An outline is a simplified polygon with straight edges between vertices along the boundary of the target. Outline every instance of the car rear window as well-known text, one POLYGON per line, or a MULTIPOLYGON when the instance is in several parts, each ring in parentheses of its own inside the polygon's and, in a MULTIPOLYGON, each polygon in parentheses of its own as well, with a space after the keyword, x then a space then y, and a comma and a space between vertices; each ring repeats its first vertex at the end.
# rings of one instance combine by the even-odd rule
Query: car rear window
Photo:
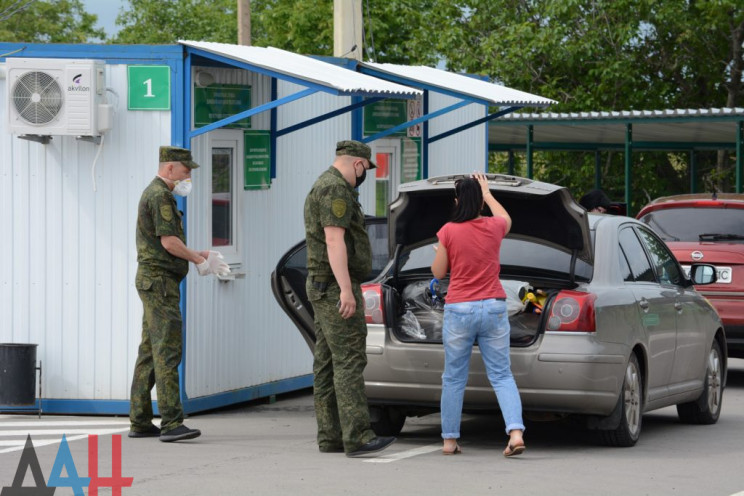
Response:
POLYGON ((666 242, 684 241, 691 242, 699 242, 702 235, 710 235, 703 238, 710 241, 723 240, 730 242, 744 242, 744 210, 740 209, 714 208, 702 208, 685 207, 681 208, 670 208, 654 211, 647 214, 640 219, 647 224, 666 242), (723 238, 726 235, 733 235, 742 239, 723 238))

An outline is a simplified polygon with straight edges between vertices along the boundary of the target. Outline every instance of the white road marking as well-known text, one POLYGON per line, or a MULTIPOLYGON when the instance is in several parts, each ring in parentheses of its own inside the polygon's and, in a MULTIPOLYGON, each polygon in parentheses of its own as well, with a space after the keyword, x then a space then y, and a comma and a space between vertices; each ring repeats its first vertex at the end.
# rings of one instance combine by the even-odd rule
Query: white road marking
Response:
POLYGON ((91 434, 104 435, 124 431, 128 431, 130 428, 125 426, 107 429, 47 429, 25 430, 0 430, 0 436, 25 436, 29 435, 33 436, 42 435, 60 435, 91 434))
POLYGON ((64 433, 68 442, 85 439, 90 435, 109 435, 129 431, 129 419, 117 418, 113 419, 58 420, 34 421, 0 421, 0 454, 24 450, 26 439, 30 434, 34 448, 48 445, 59 444, 64 433))
POLYGON ((427 445, 422 447, 410 449, 402 452, 388 454, 373 458, 363 460, 364 462, 373 463, 388 463, 429 453, 443 449, 441 443, 434 443, 436 444, 427 445))
POLYGON ((92 420, 88 421, 84 420, 62 421, 36 421, 0 422, 0 428, 7 427, 49 427, 70 426, 93 425, 129 425, 130 421, 127 419, 112 419, 110 420, 92 420))
MULTIPOLYGON (((48 445, 61 443, 61 438, 57 439, 51 440, 45 440, 37 441, 32 439, 32 443, 35 448, 48 445)), ((0 450, 0 454, 5 453, 16 451, 21 451, 25 446, 25 439, 24 444, 19 446, 4 449, 0 450)), ((79 435, 66 438, 68 442, 77 440, 87 438, 87 434, 83 435, 79 435)))

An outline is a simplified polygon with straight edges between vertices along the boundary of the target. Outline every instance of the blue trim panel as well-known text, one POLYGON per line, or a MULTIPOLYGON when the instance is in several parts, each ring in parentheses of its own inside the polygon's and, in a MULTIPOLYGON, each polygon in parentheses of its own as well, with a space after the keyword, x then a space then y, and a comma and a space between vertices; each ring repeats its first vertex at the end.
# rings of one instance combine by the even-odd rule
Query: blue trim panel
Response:
POLYGON ((0 60, 4 60, 9 53, 21 49, 17 53, 12 53, 12 57, 57 58, 104 59, 112 63, 121 64, 125 63, 130 64, 146 63, 147 61, 160 62, 167 60, 177 61, 183 59, 183 47, 179 45, 117 45, 77 44, 45 44, 23 43, 7 43, 0 43, 0 60))
MULTIPOLYGON (((183 399, 184 412, 188 414, 196 413, 279 394, 291 392, 312 387, 313 374, 300 376, 208 396, 189 399, 183 399)), ((89 400, 67 399, 42 399, 42 414, 116 415, 129 416, 130 401, 125 400, 89 400)), ((38 399, 33 405, 23 406, 6 406, 0 405, 0 412, 21 413, 38 413, 38 399)), ((157 401, 152 401, 154 415, 159 415, 157 408, 157 401)))
MULTIPOLYGON (((123 415, 128 416, 130 403, 126 400, 87 400, 65 399, 42 399, 42 414, 57 414, 86 415, 90 414, 113 415, 123 415)), ((0 405, 0 411, 5 412, 23 412, 36 413, 38 410, 38 399, 33 406, 21 407, 7 407, 0 405)), ((158 414, 156 402, 153 402, 153 411, 158 414)))
MULTIPOLYGON (((190 126, 191 74, 191 56, 184 57, 182 52, 181 58, 171 66, 171 145, 190 149, 191 143, 186 134, 190 126)), ((185 317, 187 309, 187 290, 186 277, 180 283, 180 308, 182 319, 182 359, 178 366, 179 378, 179 388, 183 397, 186 385, 185 380, 187 342, 186 335, 186 327, 187 323, 185 317)), ((184 236, 188 239, 188 201, 185 197, 176 196, 177 206, 183 213, 184 236)))
MULTIPOLYGON (((352 110, 351 119, 351 138, 354 140, 361 141, 363 137, 363 112, 362 108, 357 108, 352 110)), ((351 98, 352 104, 356 104, 364 101, 364 97, 355 96, 351 98)))
POLYGON ((202 397, 188 399, 183 402, 184 412, 188 414, 210 410, 230 405, 249 401, 264 397, 298 390, 312 387, 313 381, 313 374, 300 376, 255 386, 216 394, 202 397))

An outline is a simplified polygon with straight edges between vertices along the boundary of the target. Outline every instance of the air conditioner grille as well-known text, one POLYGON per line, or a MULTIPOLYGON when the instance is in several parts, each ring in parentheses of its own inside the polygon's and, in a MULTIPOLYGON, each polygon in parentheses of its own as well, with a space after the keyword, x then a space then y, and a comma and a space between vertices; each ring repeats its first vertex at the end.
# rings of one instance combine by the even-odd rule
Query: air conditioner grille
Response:
POLYGON ((63 101, 61 88, 58 82, 49 73, 38 71, 26 73, 19 78, 13 89, 11 98, 16 111, 23 120, 31 124, 46 124, 53 120, 60 112, 63 101))

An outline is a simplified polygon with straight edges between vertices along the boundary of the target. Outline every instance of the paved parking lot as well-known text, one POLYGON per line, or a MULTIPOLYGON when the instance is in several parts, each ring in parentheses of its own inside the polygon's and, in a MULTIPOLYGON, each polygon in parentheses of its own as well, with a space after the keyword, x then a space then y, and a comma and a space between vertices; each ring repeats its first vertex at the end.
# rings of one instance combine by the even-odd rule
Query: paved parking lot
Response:
MULTIPOLYGON (((123 488, 121 495, 274 495, 399 494, 403 495, 466 494, 503 494, 714 495, 729 496, 744 491, 740 456, 744 439, 744 360, 734 360, 720 422, 713 426, 679 425, 674 407, 645 415, 641 441, 633 448, 608 448, 598 445, 593 436, 565 421, 527 421, 527 452, 522 457, 507 459, 500 455, 506 440, 500 418, 492 415, 466 415, 463 425, 462 456, 440 456, 439 415, 408 420, 399 441, 377 458, 348 459, 342 454, 319 454, 314 441, 315 421, 310 390, 281 396, 273 403, 264 400, 188 418, 187 425, 202 429, 203 437, 192 441, 168 444, 152 439, 127 439, 127 418, 0 415, 0 487, 12 485, 23 452, 17 441, 31 434, 43 476, 47 481, 59 456, 61 432, 66 434, 72 463, 80 476, 89 475, 87 434, 99 434, 99 476, 111 476, 112 435, 121 434, 122 477, 133 477, 132 486, 123 488)), ((71 488, 59 487, 54 496, 73 494, 71 488)), ((32 473, 28 469, 23 485, 34 486, 32 473)), ((101 488, 98 494, 112 494, 111 489, 101 488)))

